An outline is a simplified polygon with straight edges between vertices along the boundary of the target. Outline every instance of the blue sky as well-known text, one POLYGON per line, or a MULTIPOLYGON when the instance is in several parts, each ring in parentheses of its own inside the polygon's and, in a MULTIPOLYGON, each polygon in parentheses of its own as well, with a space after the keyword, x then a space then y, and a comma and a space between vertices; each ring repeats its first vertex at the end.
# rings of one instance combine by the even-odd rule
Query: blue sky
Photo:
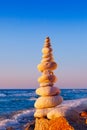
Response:
POLYGON ((43 46, 45 37, 48 36, 51 38, 51 42, 54 52, 53 52, 55 60, 59 65, 59 67, 55 72, 55 73, 59 80, 56 84, 59 88, 87 88, 87 10, 86 6, 87 4, 86 0, 72 0, 74 1, 66 0, 56 0, 52 1, 48 0, 41 1, 41 0, 34 1, 28 0, 0 0, 0 88, 35 88, 40 86, 37 82, 37 78, 42 74, 38 72, 38 71, 36 67, 40 62, 42 54, 41 55, 41 50, 43 46))

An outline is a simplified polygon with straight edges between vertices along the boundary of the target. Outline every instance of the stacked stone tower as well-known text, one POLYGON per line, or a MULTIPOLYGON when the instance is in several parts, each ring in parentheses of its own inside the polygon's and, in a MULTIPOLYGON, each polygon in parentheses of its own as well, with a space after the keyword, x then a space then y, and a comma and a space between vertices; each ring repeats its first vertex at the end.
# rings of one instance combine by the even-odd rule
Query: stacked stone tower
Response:
POLYGON ((42 54, 43 53, 41 62, 37 67, 40 72, 42 72, 42 76, 38 78, 38 82, 40 83, 40 87, 37 89, 36 90, 36 94, 40 96, 36 101, 34 105, 36 109, 36 113, 35 111, 34 116, 38 118, 45 117, 46 117, 48 112, 53 109, 63 101, 62 97, 58 94, 60 94, 60 90, 56 87, 54 87, 54 84, 57 80, 56 76, 54 75, 53 70, 55 70, 57 67, 56 61, 55 63, 52 53, 52 50, 49 37, 48 36, 45 40, 44 46, 42 50, 42 54))

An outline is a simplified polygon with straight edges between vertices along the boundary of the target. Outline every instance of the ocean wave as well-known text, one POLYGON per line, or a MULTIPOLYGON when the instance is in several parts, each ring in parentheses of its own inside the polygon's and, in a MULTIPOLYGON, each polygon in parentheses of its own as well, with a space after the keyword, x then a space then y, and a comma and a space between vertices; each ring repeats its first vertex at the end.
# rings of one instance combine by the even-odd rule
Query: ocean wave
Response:
POLYGON ((70 100, 66 100, 62 102, 62 104, 59 105, 62 105, 63 104, 63 107, 65 104, 65 107, 67 103, 67 106, 75 107, 78 106, 83 105, 83 104, 87 107, 86 101, 87 103, 87 98, 80 98, 82 99, 70 100))
POLYGON ((11 126, 15 126, 19 125, 18 121, 16 120, 8 119, 4 119, 6 120, 0 121, 0 130, 6 130, 6 128, 11 126))
POLYGON ((19 113, 13 116, 13 120, 14 119, 18 121, 20 121, 20 119, 24 119, 25 117, 29 117, 33 116, 33 115, 35 111, 35 109, 30 109, 32 110, 26 110, 19 113))
POLYGON ((32 92, 26 91, 28 92, 24 91, 12 91, 11 93, 11 90, 7 91, 3 91, 5 90, 1 91, 0 92, 0 97, 6 97, 4 96, 10 97, 14 97, 12 96, 16 97, 20 97, 24 96, 25 97, 29 97, 36 96, 36 95, 35 91, 30 91, 32 92))
POLYGON ((21 97, 22 96, 27 97, 36 96, 36 94, 34 93, 22 93, 18 94, 19 93, 15 94, 8 95, 10 96, 21 97))
POLYGON ((29 99, 27 99, 32 101, 38 99, 34 97, 32 97, 29 99))
POLYGON ((13 115, 11 118, 12 119, 5 119, 1 121, 0 122, 0 130, 6 130, 7 127, 11 127, 11 126, 15 128, 16 127, 17 128, 21 126, 21 122, 24 123, 22 122, 28 123, 26 122, 30 121, 25 119, 33 117, 33 115, 35 111, 35 109, 30 109, 32 110, 26 110, 18 112, 14 114, 13 115))
POLYGON ((1 93, 0 92, 0 97, 4 97, 8 95, 1 93))

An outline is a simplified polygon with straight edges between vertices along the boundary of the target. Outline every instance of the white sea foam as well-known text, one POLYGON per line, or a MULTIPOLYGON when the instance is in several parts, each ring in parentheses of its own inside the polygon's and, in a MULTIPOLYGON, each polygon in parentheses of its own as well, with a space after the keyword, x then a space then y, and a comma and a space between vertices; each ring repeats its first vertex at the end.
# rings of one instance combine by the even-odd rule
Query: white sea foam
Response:
POLYGON ((28 99, 30 100, 36 100, 38 98, 32 97, 30 98, 28 99))
POLYGON ((8 127, 16 125, 16 126, 20 124, 17 122, 19 121, 10 119, 6 119, 0 122, 0 130, 6 130, 6 127, 8 127))
POLYGON ((26 117, 28 117, 33 116, 35 109, 31 109, 33 110, 28 110, 22 111, 22 113, 17 114, 13 116, 13 120, 14 119, 18 121, 23 118, 26 117))
POLYGON ((10 95, 8 96, 16 96, 14 97, 18 96, 16 97, 25 96, 25 97, 29 96, 27 97, 36 96, 35 92, 32 93, 19 93, 21 94, 18 93, 10 95))
POLYGON ((0 93, 0 97, 5 97, 6 95, 2 93, 0 93))
POLYGON ((83 99, 70 100, 66 100, 62 102, 61 107, 62 105, 65 106, 63 105, 71 107, 76 107, 83 106, 84 105, 87 109, 87 98, 81 98, 83 99))
POLYGON ((15 126, 17 126, 15 127, 20 126, 20 121, 25 118, 28 117, 32 117, 30 116, 34 117, 33 116, 35 109, 30 109, 32 110, 28 110, 22 111, 14 115, 13 115, 11 119, 5 119, 1 121, 0 122, 0 130, 6 130, 6 127, 14 126, 13 127, 15 126))

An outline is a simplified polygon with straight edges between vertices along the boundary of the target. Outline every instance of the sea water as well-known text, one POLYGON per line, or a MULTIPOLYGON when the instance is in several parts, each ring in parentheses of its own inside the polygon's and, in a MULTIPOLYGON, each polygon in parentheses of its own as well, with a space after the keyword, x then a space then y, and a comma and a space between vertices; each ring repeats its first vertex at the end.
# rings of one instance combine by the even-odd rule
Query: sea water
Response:
MULTIPOLYGON (((38 97, 35 93, 35 89, 20 89, 22 90, 18 89, 3 89, 5 90, 0 90, 0 130, 6 130, 6 126, 7 127, 13 126, 17 130, 22 130, 21 126, 24 125, 29 122, 33 120, 34 119, 33 115, 35 110, 34 107, 34 103, 38 97)), ((70 100, 83 98, 87 98, 87 89, 61 89, 61 96, 63 96, 63 99, 66 100, 70 100)))

